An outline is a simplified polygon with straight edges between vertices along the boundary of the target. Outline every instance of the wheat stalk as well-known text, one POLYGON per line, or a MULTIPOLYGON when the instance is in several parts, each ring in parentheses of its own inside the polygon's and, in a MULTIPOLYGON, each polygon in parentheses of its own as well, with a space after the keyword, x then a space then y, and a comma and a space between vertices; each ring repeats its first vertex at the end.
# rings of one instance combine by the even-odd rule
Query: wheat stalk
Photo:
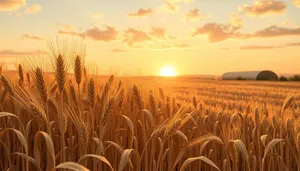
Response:
POLYGON ((70 93, 72 100, 75 105, 78 105, 76 93, 75 88, 72 83, 71 85, 70 83, 70 93))
POLYGON ((178 119, 172 123, 172 124, 167 127, 164 133, 164 137, 168 138, 169 137, 171 136, 177 131, 181 124, 183 120, 179 118, 180 119, 178 119))
POLYGON ((296 136, 296 147, 298 152, 300 152, 300 134, 299 132, 296 136))
POLYGON ((31 82, 30 74, 27 72, 26 75, 28 83, 30 84, 31 82))

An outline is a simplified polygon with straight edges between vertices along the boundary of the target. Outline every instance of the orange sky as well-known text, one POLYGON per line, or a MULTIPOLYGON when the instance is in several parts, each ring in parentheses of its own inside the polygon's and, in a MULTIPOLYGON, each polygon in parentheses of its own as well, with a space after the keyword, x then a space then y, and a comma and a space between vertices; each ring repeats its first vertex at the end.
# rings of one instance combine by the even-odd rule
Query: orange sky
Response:
POLYGON ((300 73, 300 0, 188 0, 88 0, 84 1, 80 0, 0 0, 0 19, 1 23, 0 42, 0 62, 8 66, 21 60, 23 56, 27 56, 36 53, 40 53, 46 48, 46 39, 56 37, 83 42, 86 46, 87 53, 86 60, 93 65, 97 64, 99 74, 107 74, 113 70, 117 70, 122 75, 130 75, 139 70, 140 75, 158 75, 160 70, 164 66, 174 67, 178 75, 186 75, 207 74, 218 75, 228 71, 239 71, 268 69, 280 73, 300 73))

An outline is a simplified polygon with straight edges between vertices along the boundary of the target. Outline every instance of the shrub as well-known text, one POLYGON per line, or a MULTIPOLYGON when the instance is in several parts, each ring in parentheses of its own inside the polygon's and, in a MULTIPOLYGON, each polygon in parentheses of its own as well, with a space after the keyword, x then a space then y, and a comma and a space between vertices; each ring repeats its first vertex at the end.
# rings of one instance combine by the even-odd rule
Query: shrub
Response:
POLYGON ((247 80, 243 78, 239 76, 239 78, 238 76, 236 80, 247 80))

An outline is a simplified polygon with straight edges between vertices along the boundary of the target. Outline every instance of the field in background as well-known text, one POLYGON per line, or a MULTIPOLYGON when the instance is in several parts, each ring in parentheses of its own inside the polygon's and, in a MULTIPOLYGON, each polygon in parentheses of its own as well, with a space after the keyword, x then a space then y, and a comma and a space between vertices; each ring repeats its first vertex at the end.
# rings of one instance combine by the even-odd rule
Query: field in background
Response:
POLYGON ((18 170, 49 170, 63 168, 82 170, 141 170, 149 171, 160 170, 202 170, 206 171, 217 170, 228 171, 249 170, 253 171, 262 170, 300 170, 300 132, 299 127, 300 101, 298 96, 300 92, 300 83, 287 82, 227 81, 202 80, 194 78, 176 77, 172 78, 156 77, 102 77, 82 75, 78 90, 76 77, 70 74, 63 77, 54 77, 59 73, 39 75, 37 69, 29 73, 30 81, 25 77, 25 70, 23 81, 17 72, 2 72, 7 77, 1 76, 0 95, 1 99, 0 110, 0 165, 1 170, 13 169, 18 170))

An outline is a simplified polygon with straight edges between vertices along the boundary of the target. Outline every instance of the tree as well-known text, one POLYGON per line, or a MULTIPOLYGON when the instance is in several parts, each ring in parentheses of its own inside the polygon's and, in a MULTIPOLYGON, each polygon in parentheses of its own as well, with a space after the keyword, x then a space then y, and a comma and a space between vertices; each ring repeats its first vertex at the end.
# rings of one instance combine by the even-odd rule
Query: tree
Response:
POLYGON ((294 75, 294 76, 289 78, 290 81, 300 81, 300 75, 294 75))
POLYGON ((279 81, 288 81, 288 78, 284 76, 281 76, 279 79, 279 81))

